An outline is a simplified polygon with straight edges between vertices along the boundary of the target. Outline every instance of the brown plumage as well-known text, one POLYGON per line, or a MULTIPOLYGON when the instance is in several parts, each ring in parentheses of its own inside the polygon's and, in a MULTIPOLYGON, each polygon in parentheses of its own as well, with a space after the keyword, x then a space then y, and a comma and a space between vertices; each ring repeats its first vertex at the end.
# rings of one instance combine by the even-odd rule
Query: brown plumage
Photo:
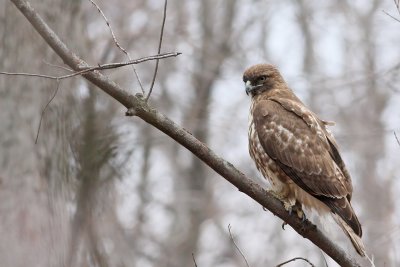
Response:
POLYGON ((298 206, 314 209, 321 214, 331 212, 334 218, 349 237, 358 253, 365 257, 365 249, 361 240, 362 232, 361 226, 350 203, 353 189, 350 176, 340 155, 335 139, 326 127, 329 123, 320 119, 301 102, 289 88, 277 69, 273 66, 268 64, 260 64, 251 67, 244 72, 243 79, 246 85, 246 93, 252 97, 249 120, 249 152, 256 165, 257 169, 270 181, 273 193, 283 202, 286 209, 291 211, 294 207, 300 217, 303 213, 298 206))

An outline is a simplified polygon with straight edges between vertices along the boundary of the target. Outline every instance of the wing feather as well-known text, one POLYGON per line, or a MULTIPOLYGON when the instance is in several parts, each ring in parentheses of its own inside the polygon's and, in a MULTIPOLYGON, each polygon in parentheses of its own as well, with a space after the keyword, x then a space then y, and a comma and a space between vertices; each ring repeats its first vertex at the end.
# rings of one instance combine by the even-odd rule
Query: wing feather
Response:
POLYGON ((330 125, 331 126, 336 124, 334 122, 321 120, 316 117, 314 113, 306 109, 304 105, 299 101, 294 101, 290 99, 286 98, 276 97, 269 98, 277 103, 278 103, 287 110, 294 113, 305 121, 308 126, 312 129, 319 129, 317 132, 318 137, 324 142, 329 143, 328 149, 330 154, 332 158, 338 166, 344 177, 344 182, 347 189, 349 193, 347 197, 350 201, 353 190, 352 185, 351 178, 345 165, 338 151, 338 147, 335 139, 326 126, 330 125))
POLYGON ((267 154, 274 159, 286 174, 297 184, 306 191, 315 196, 322 196, 336 198, 341 198, 350 194, 345 175, 341 171, 337 172, 338 167, 335 161, 332 157, 332 148, 322 128, 318 124, 318 120, 311 112, 307 115, 307 110, 303 107, 300 108, 287 102, 283 105, 279 102, 275 100, 262 100, 254 107, 253 117, 257 133, 262 146, 267 154))

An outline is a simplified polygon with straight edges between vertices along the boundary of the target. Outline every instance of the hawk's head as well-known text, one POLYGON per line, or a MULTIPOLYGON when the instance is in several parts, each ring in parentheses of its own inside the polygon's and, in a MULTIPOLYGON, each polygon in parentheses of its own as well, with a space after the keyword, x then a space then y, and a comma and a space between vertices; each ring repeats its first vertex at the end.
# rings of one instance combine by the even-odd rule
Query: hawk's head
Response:
POLYGON ((246 94, 249 95, 254 96, 258 94, 268 90, 274 87, 278 83, 282 83, 283 79, 276 67, 272 65, 268 64, 259 64, 252 66, 245 71, 243 75, 243 81, 245 82, 246 94))

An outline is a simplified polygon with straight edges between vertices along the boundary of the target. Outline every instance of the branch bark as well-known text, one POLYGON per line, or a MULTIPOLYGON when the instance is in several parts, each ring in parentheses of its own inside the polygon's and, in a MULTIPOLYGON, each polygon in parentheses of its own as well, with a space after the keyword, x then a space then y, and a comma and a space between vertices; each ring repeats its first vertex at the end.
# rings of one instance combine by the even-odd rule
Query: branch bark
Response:
MULTIPOLYGON (((139 94, 135 96, 129 94, 125 91, 117 84, 104 75, 97 71, 86 73, 81 75, 94 84, 128 109, 127 115, 135 115, 150 124, 164 133, 189 150, 201 160, 242 192, 246 194, 280 218, 292 227, 302 236, 308 239, 336 261, 340 266, 347 267, 359 267, 361 265, 347 255, 344 250, 338 247, 327 237, 309 221, 302 222, 297 216, 290 216, 283 206, 280 201, 276 199, 269 193, 238 170, 230 163, 217 155, 208 147, 197 139, 186 130, 175 123, 163 114, 158 111, 147 104, 145 98, 139 94)), ((71 51, 68 48, 48 25, 44 21, 38 13, 31 7, 30 3, 24 0, 11 0, 47 43, 66 64, 76 71, 79 71, 88 67, 88 64, 71 51)))

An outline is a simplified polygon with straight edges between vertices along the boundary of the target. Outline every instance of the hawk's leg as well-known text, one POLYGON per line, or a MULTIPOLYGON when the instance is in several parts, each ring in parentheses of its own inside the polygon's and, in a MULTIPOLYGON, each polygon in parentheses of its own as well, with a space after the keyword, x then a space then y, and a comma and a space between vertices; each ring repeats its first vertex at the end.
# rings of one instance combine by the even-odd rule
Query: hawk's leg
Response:
POLYGON ((290 207, 289 213, 290 215, 293 211, 296 212, 297 216, 302 220, 303 223, 306 219, 306 217, 304 211, 303 211, 301 203, 300 204, 297 200, 294 205, 290 207))
MULTIPOLYGON (((296 200, 292 199, 288 199, 287 197, 281 195, 275 191, 274 191, 270 189, 269 188, 268 193, 272 194, 272 195, 283 203, 284 207, 289 213, 290 216, 294 211, 298 217, 299 218, 303 221, 302 222, 306 221, 306 217, 304 211, 303 212, 301 203, 296 200)), ((285 224, 286 225, 285 221, 282 226, 283 229, 285 224)))
MULTIPOLYGON (((287 201, 283 201, 284 206, 287 211, 288 211, 289 215, 292 215, 294 211, 298 218, 300 218, 303 224, 306 220, 306 217, 301 204, 297 201, 293 204, 289 201, 285 200, 287 201)), ((284 222, 282 224, 282 229, 284 229, 284 226, 288 223, 284 222)))

